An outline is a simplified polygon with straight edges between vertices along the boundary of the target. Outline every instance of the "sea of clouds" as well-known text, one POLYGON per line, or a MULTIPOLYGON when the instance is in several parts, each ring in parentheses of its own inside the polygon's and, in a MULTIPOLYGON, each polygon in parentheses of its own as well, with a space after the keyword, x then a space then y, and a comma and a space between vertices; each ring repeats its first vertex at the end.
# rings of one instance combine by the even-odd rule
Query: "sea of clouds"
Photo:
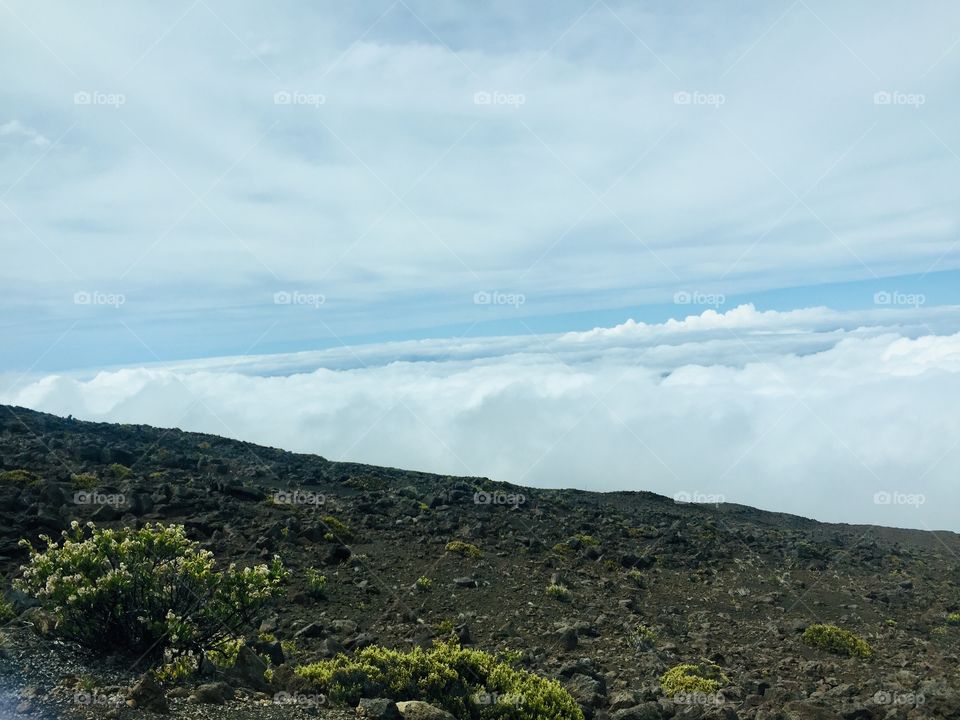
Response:
POLYGON ((960 531, 960 412, 960 307, 841 312, 819 307, 789 312, 761 312, 747 304, 724 313, 712 311, 656 325, 629 321, 615 327, 555 335, 406 341, 283 355, 226 358, 25 378, 0 396, 1 402, 92 420, 145 423, 214 433, 327 457, 459 475, 483 476, 534 486, 650 490, 683 500, 735 502, 832 521, 960 531))

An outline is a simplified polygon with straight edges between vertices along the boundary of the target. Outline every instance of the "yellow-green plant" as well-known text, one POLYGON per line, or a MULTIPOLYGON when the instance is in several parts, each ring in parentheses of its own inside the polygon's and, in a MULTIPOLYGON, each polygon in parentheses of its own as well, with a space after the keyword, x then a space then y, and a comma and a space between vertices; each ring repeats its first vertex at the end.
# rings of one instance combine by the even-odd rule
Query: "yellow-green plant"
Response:
POLYGON ((109 466, 109 471, 112 476, 118 479, 126 479, 132 476, 133 472, 131 468, 119 463, 114 463, 109 466))
POLYGON ((92 473, 81 473, 79 474, 73 474, 71 477, 72 483, 75 488, 79 490, 90 490, 96 488, 99 481, 97 476, 92 473))
POLYGON ((822 649, 835 654, 860 657, 870 657, 874 652, 868 643, 851 632, 833 625, 825 624, 815 624, 809 626, 802 635, 802 640, 808 645, 822 649))
POLYGON ((686 663, 675 666, 663 674, 659 679, 662 690, 669 697, 673 697, 679 694, 688 694, 692 693, 705 694, 712 694, 717 692, 720 688, 729 683, 729 679, 716 664, 704 661, 700 663, 686 663))
POLYGON ((362 697, 390 697, 396 700, 422 700, 443 708, 457 717, 506 720, 583 720, 582 712, 574 699, 558 682, 515 667, 503 659, 478 650, 463 649, 454 641, 437 641, 431 649, 416 648, 407 652, 373 646, 357 651, 353 657, 341 654, 332 659, 297 667, 294 673, 334 701, 355 704, 362 697), (503 700, 491 704, 490 698, 503 700))
POLYGON ((560 601, 565 602, 569 601, 571 595, 569 590, 565 585, 555 583, 547 586, 546 591, 547 595, 560 601))
POLYGON ((467 557, 478 559, 482 557, 483 553, 476 545, 459 540, 453 540, 455 541, 448 542, 445 548, 447 552, 453 552, 461 555, 467 557))
POLYGON ((352 540, 354 536, 350 527, 337 518, 331 515, 327 515, 322 517, 322 522, 327 526, 328 530, 327 535, 332 535, 331 540, 335 539, 342 541, 347 541, 352 540))
POLYGON ((148 524, 141 528, 102 529, 89 522, 85 527, 74 521, 58 543, 43 535, 44 549, 35 549, 27 540, 20 543, 29 550, 29 561, 15 587, 37 598, 45 610, 53 614, 59 634, 94 648, 160 655, 167 649, 202 652, 229 635, 227 628, 257 622, 267 604, 281 594, 287 574, 278 556, 268 565, 218 570, 212 554, 187 538, 183 525, 148 524))
POLYGON ((416 590, 420 592, 428 592, 432 589, 433 583, 430 577, 422 576, 417 579, 415 586, 416 590))
POLYGON ((321 597, 324 595, 327 582, 327 577, 318 570, 314 568, 308 568, 306 574, 308 590, 310 594, 316 597, 321 597))
POLYGON ((0 472, 0 482, 4 482, 18 484, 35 484, 41 479, 33 473, 24 469, 15 469, 0 472))
POLYGON ((946 620, 947 624, 953 626, 960 626, 960 612, 953 612, 948 614, 946 620))

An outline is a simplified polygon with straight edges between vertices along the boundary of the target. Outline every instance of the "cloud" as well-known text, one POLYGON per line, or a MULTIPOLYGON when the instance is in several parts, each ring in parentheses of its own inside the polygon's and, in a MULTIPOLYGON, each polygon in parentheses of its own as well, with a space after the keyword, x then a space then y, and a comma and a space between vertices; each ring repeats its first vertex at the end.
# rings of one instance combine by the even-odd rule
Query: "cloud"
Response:
MULTIPOLYGON (((549 14, 500 3, 373 2, 360 6, 294 3, 266 15, 254 6, 218 1, 100 9, 10 0, 19 21, 0 25, 0 49, 15 58, 18 71, 0 87, 0 104, 19 108, 39 137, 63 138, 40 164, 12 153, 0 159, 0 186, 14 184, 0 213, 4 310, 52 344, 75 309, 59 300, 85 288, 126 294, 131 328, 146 319, 169 322, 189 306, 197 331, 181 358, 223 351, 209 346, 226 332, 238 347, 256 338, 246 328, 227 331, 215 311, 225 306, 269 312, 272 293, 289 287, 325 294, 344 325, 367 333, 413 331, 472 321, 471 294, 486 287, 526 294, 528 311, 542 314, 665 302, 681 287, 725 294, 957 268, 957 76, 960 52, 952 52, 958 7, 948 2, 905 8, 808 2, 785 8, 751 1, 734 18, 721 5, 650 11, 628 2, 558 2, 549 14), (899 103, 899 94, 925 97, 923 105, 899 103), (32 321, 40 312, 53 321, 39 330, 32 321), (699 97, 723 96, 722 104, 701 104, 699 97), (875 103, 877 92, 889 92, 890 103, 875 103)), ((123 329, 90 343, 115 346, 123 329)), ((280 340, 300 340, 280 322, 280 340)))
POLYGON ((12 120, 8 122, 0 125, 0 136, 8 136, 24 138, 31 144, 41 147, 49 146, 50 140, 34 129, 26 126, 17 120, 12 120))
POLYGON ((954 510, 960 500, 960 421, 947 399, 960 396, 960 307, 856 313, 817 308, 777 314, 743 306, 722 314, 711 311, 662 324, 626 323, 614 328, 546 336, 405 342, 292 355, 229 358, 101 371, 91 376, 59 375, 35 378, 0 397, 2 401, 84 418, 182 427, 343 459, 454 474, 481 475, 537 486, 645 490, 684 497, 721 496, 730 501, 835 521, 960 530, 954 510))

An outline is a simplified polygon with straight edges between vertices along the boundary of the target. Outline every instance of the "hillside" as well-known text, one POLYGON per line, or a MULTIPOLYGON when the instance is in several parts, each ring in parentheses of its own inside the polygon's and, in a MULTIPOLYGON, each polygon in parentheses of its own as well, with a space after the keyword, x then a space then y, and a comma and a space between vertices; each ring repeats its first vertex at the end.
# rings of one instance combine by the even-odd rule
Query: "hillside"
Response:
MULTIPOLYGON (((285 645, 284 663, 302 663, 375 644, 407 650, 453 634, 467 648, 520 651, 523 666, 563 683, 590 718, 623 720, 667 718, 960 718, 957 642, 960 632, 947 618, 960 609, 960 536, 942 533, 830 524, 741 506, 680 504, 650 492, 608 493, 522 488, 481 478, 452 477, 333 461, 214 436, 141 426, 89 423, 0 405, 0 565, 6 591, 28 556, 18 541, 61 532, 74 519, 112 528, 154 522, 181 524, 223 563, 253 564, 278 554, 291 571, 289 587, 264 627, 285 645), (718 664, 726 678, 719 698, 674 701, 664 696, 657 679, 676 664, 705 660, 718 664), (820 623, 837 625, 864 639, 874 650, 869 657, 846 657, 803 642, 804 629, 820 623), (308 569, 320 569, 327 579, 322 596, 310 591, 308 569), (453 540, 475 546, 479 553, 448 551, 453 540)), ((89 697, 122 693, 148 668, 126 657, 98 655, 42 633, 42 618, 27 597, 10 592, 18 615, 4 627, 0 660, 0 717, 153 717, 147 710, 86 705, 76 697, 82 684, 89 697)), ((170 717, 354 717, 353 708, 279 706, 271 700, 277 688, 244 688, 240 683, 235 700, 219 706, 188 702, 187 691, 170 693, 170 717)), ((259 627, 235 628, 237 633, 256 637, 259 627)))

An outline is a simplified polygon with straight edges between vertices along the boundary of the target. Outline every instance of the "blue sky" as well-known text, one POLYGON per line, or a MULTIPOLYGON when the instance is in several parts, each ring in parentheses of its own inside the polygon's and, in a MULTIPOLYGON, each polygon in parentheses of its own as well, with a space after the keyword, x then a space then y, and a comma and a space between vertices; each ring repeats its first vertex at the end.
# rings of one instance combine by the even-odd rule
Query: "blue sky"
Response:
POLYGON ((955 302, 957 246, 960 130, 957 125, 960 13, 954 3, 746 3, 737 11, 700 3, 555 2, 547 14, 533 4, 412 2, 252 4, 186 0, 153 7, 114 3, 82 9, 68 3, 5 2, 0 39, 10 72, 0 92, 0 223, 3 329, 13 339, 0 349, 0 368, 23 371, 303 349, 379 339, 522 331, 516 319, 540 332, 684 314, 670 306, 678 291, 752 301, 759 307, 870 305, 873 292, 899 283, 926 290, 930 302, 955 302), (524 300, 476 305, 478 291, 524 300), (291 293, 291 304, 274 304, 277 293, 291 293))
POLYGON ((942 401, 960 391, 960 6, 947 0, 922 3, 804 0, 736 4, 607 0, 544 3, 377 0, 362 3, 177 0, 160 4, 1 1, 0 9, 0 283, 0 401, 86 418, 202 430, 332 457, 547 486, 649 489, 669 495, 707 496, 836 521, 957 529, 960 420, 942 401))

